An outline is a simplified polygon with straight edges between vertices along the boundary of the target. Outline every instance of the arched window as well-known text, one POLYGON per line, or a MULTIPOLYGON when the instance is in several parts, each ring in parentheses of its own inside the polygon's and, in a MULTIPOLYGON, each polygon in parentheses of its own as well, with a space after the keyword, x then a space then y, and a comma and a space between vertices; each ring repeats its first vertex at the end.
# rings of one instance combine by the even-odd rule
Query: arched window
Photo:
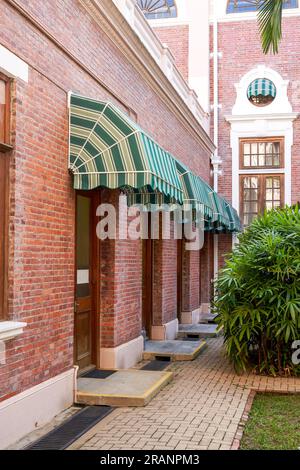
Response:
MULTIPOLYGON (((252 12, 256 11, 258 7, 261 2, 261 0, 228 0, 227 5, 227 14, 233 13, 252 12)), ((294 8, 298 8, 298 0, 284 0, 283 7, 285 9, 294 8)))
POLYGON ((155 19, 172 18, 177 17, 177 9, 176 4, 174 0, 137 0, 137 3, 147 19, 155 19))

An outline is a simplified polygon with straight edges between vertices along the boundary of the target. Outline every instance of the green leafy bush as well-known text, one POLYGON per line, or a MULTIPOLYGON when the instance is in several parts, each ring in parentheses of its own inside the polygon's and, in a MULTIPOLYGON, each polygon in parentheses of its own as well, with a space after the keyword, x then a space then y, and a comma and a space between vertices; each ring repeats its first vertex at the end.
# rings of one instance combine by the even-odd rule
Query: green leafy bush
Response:
POLYGON ((216 282, 217 299, 214 303, 214 309, 218 314, 217 320, 224 328, 226 351, 238 370, 254 369, 258 373, 265 373, 275 375, 300 375, 300 367, 292 363, 292 345, 295 340, 300 340, 300 210, 298 204, 296 207, 273 210, 255 219, 251 225, 239 237, 239 243, 227 259, 225 267, 220 273, 216 282))

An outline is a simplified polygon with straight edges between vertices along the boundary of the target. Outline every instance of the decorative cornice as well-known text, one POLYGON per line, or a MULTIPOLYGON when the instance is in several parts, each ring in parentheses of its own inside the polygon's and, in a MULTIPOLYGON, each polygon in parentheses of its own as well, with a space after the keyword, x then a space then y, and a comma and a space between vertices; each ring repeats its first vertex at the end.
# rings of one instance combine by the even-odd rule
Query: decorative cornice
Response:
POLYGON ((267 120, 284 120, 293 121, 298 118, 299 114, 297 113, 275 113, 273 114, 258 114, 236 115, 226 115, 224 116, 226 121, 231 123, 234 122, 248 121, 267 120))
MULTIPOLYGON (((150 86, 183 125, 188 132, 192 134, 204 149, 210 153, 214 152, 215 146, 207 133, 188 105, 182 98, 151 54, 145 46, 138 35, 124 17, 113 1, 93 0, 79 0, 82 5, 103 31, 118 48, 147 82, 150 86)), ((195 100, 195 95, 193 91, 189 90, 191 108, 195 100)), ((209 118, 202 109, 203 118, 209 118)), ((170 56, 167 49, 166 54, 170 56)), ((201 109, 200 103, 197 103, 201 109)))

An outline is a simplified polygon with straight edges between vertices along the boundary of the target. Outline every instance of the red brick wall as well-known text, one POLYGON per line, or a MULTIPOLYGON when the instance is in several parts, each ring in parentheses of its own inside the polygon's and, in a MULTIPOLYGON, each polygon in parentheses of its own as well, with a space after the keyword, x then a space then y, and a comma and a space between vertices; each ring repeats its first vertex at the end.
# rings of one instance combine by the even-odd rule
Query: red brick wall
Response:
MULTIPOLYGON (((63 51, 4 0, 0 0, 1 43, 29 64, 29 83, 17 82, 16 101, 16 151, 8 157, 11 163, 10 182, 10 254, 9 281, 9 318, 26 321, 28 325, 22 337, 8 342, 7 366, 0 366, 0 398, 23 390, 70 368, 73 364, 73 344, 75 205, 75 197, 68 171, 68 137, 67 92, 72 90, 94 98, 115 100, 106 89, 63 51)), ((205 178, 209 178, 209 156, 120 51, 103 32, 76 0, 53 1, 49 2, 19 0, 19 4, 48 29, 65 47, 119 96, 121 100, 137 113, 139 123, 163 146, 205 178)), ((141 260, 136 244, 123 243, 109 249, 114 250, 116 278, 111 286, 108 259, 104 259, 103 291, 107 287, 106 301, 112 291, 114 306, 108 303, 102 317, 103 330, 110 331, 109 345, 119 344, 139 334, 140 328, 141 260), (113 334, 111 329, 112 315, 116 316, 119 327, 113 334)), ((173 315, 175 278, 173 256, 176 251, 176 242, 162 253, 165 271, 163 321, 169 321, 173 315)))
MULTIPOLYGON (((199 308, 200 304, 200 299, 199 301, 200 293, 199 283, 200 275, 200 251, 190 251, 183 249, 183 253, 182 292, 182 312, 189 312, 199 308)), ((185 244, 183 242, 183 247, 185 244)))
MULTIPOLYGON (((100 321, 100 343, 101 347, 114 347, 127 342, 139 336, 141 332, 142 268, 142 244, 140 240, 102 240, 100 246, 100 321)), ((119 213, 119 191, 102 190, 101 203, 111 203, 116 209, 117 218, 119 213)), ((119 229, 118 217, 117 219, 117 232, 119 229)))
MULTIPOLYGON (((164 240, 160 239, 153 242, 153 263, 154 267, 153 278, 153 325, 158 326, 169 322, 177 318, 177 240, 164 240)), ((171 230, 171 235, 173 238, 173 227, 171 230)))
POLYGON ((200 268, 201 276, 200 297, 201 303, 209 303, 211 300, 212 286, 211 281, 214 275, 213 272, 213 234, 206 232, 204 241, 205 241, 204 245, 200 253, 200 268))
POLYGON ((157 27, 153 28, 162 43, 167 44, 175 59, 175 62, 184 79, 188 81, 189 75, 189 66, 188 62, 189 58, 189 25, 177 25, 175 26, 161 27, 157 27))
MULTIPOLYGON (((300 17, 284 18, 283 23, 283 36, 278 55, 262 54, 259 32, 255 21, 220 23, 218 39, 219 43, 219 51, 223 54, 219 60, 219 101, 221 105, 219 117, 219 154, 223 160, 223 175, 219 177, 219 192, 231 202, 232 190, 232 160, 230 144, 230 125, 225 119, 225 115, 231 114, 236 98, 236 91, 234 85, 240 81, 243 75, 260 64, 264 64, 278 72, 284 79, 289 80, 288 95, 294 111, 298 112, 300 108, 299 79, 300 75, 300 52, 298 46, 300 38, 300 17)), ((292 148, 292 203, 299 201, 300 187, 300 122, 298 118, 294 123, 294 144, 292 148)), ((219 238, 219 265, 223 266, 223 254, 231 250, 231 237, 222 235, 219 238)), ((213 102, 213 65, 211 71, 211 102, 213 102)))
POLYGON ((225 264, 225 259, 228 254, 232 251, 232 236, 231 234, 227 234, 223 233, 225 234, 219 234, 218 237, 218 251, 219 255, 218 260, 219 269, 223 267, 225 264))
MULTIPOLYGON (((283 39, 280 46, 278 55, 269 54, 265 56, 262 52, 259 33, 256 22, 251 21, 219 23, 219 50, 222 54, 219 63, 219 101, 222 106, 220 110, 219 130, 219 153, 223 159, 223 176, 219 177, 220 192, 231 201, 231 160, 230 137, 230 125, 225 120, 224 116, 231 113, 236 97, 236 92, 234 84, 239 82, 243 75, 260 64, 264 64, 278 72, 284 79, 289 80, 288 95, 294 111, 299 113, 300 105, 299 80, 300 74, 300 51, 298 46, 300 38, 300 17, 283 19, 283 39)), ((294 203, 299 200, 300 188, 300 122, 299 117, 294 123, 294 144, 292 150, 292 202, 294 203)))

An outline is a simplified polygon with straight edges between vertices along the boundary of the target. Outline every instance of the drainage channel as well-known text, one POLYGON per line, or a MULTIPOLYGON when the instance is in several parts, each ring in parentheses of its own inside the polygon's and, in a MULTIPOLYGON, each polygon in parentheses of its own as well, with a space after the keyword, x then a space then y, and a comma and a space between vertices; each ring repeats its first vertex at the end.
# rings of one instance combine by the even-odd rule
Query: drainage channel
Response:
MULTIPOLYGON (((25 450, 63 450, 67 448, 95 425, 112 412, 114 408, 109 406, 86 406, 79 411, 60 425, 42 437, 25 448, 25 450)), ((167 356, 157 356, 157 359, 151 361, 140 370, 157 371, 162 371, 170 364, 171 358, 167 356)), ((108 371, 92 370, 82 375, 82 377, 100 379, 104 379, 115 373, 115 371, 108 371)))
POLYGON ((161 371, 165 369, 170 364, 171 360, 172 359, 168 356, 156 356, 155 360, 150 361, 150 362, 143 367, 142 368, 141 370, 156 371, 161 371))
POLYGON ((70 446, 74 442, 100 421, 113 411, 113 407, 103 406, 87 406, 68 419, 63 423, 38 440, 26 447, 25 450, 63 450, 70 446))

